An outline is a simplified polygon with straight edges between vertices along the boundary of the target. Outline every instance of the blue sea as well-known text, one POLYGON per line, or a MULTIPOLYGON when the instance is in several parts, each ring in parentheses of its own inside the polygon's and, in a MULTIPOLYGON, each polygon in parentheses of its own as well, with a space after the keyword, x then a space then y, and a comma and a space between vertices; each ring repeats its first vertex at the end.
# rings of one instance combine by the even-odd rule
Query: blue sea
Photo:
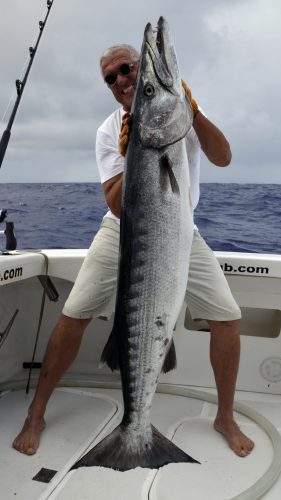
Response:
MULTIPOLYGON (((32 183, 28 184, 20 183, 0 184, 0 209, 7 209, 9 222, 13 220, 19 249, 68 248, 88 248, 107 209, 102 188, 99 183, 32 183)), ((270 253, 281 254, 281 186, 277 184, 228 184, 202 183, 200 201, 195 213, 195 221, 201 233, 213 250, 226 251, 270 253)), ((5 237, 0 235, 0 249, 5 250, 5 237)), ((0 229, 4 229, 3 222, 0 229)))

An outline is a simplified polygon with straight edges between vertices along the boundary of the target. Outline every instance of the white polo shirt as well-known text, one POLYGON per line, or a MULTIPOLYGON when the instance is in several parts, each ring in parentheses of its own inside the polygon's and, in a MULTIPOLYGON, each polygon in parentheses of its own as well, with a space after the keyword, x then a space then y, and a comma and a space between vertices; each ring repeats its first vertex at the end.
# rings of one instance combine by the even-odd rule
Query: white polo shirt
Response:
MULTIPOLYGON (((119 108, 110 115, 97 130, 96 141, 96 159, 102 184, 111 178, 124 171, 124 157, 120 155, 118 147, 119 136, 121 129, 122 116, 125 112, 123 108, 119 108)), ((195 209, 199 201, 200 189, 199 183, 200 171, 200 146, 198 138, 192 126, 185 137, 188 158, 193 209, 195 209)), ((119 219, 109 210, 104 217, 109 217, 119 221, 119 219)))

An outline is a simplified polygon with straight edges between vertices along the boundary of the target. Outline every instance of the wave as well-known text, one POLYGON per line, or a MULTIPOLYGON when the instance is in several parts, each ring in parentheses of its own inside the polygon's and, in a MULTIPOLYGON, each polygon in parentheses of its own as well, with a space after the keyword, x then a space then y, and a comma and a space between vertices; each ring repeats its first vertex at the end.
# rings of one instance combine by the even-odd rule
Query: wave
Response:
MULTIPOLYGON (((1 184, 0 197, 0 208, 8 209, 8 220, 13 221, 18 242, 18 248, 88 248, 94 236, 107 209, 102 186, 98 183, 65 183, 12 184, 1 184)), ((276 184, 234 184, 202 183, 201 188, 201 195, 199 204, 195 212, 195 221, 202 235, 213 250, 224 251, 274 253, 281 253, 280 219, 281 213, 281 194, 280 186, 276 184)), ((5 244, 2 236, 0 249, 5 244)))

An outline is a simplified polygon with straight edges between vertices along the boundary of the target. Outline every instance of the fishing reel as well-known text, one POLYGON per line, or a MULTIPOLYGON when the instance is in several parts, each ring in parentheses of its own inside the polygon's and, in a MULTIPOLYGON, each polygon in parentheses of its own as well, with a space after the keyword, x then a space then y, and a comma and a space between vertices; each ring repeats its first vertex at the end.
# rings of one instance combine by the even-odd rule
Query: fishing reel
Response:
POLYGON ((6 226, 5 230, 0 231, 0 234, 4 234, 6 237, 6 250, 10 251, 11 250, 15 250, 17 246, 17 242, 14 231, 14 223, 10 221, 6 221, 5 220, 7 216, 7 210, 0 210, 0 223, 5 222, 6 226))

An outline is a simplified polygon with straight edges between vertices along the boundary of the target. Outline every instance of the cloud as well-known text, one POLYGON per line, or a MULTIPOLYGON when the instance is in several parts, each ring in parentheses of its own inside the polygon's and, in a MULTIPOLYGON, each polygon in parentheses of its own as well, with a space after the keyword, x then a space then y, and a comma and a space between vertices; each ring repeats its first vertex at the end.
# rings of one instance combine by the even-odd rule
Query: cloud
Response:
POLYGON ((270 171, 266 167, 263 175, 266 182, 270 173, 273 182, 281 179, 277 167, 277 162, 281 130, 280 121, 280 102, 277 97, 281 84, 281 72, 276 62, 281 41, 281 33, 278 27, 281 11, 281 4, 276 0, 269 2, 262 0, 248 1, 229 5, 216 9, 205 18, 206 25, 209 31, 216 35, 218 44, 222 49, 216 51, 217 55, 212 81, 208 83, 209 89, 204 88, 208 97, 210 97, 210 91, 214 86, 214 77, 217 81, 217 92, 219 107, 211 101, 211 112, 218 120, 224 124, 224 130, 230 139, 236 162, 240 165, 255 165, 259 168, 263 165, 271 165, 270 171))
MULTIPOLYGON (((281 39, 279 24, 281 9, 280 0, 233 0, 229 3, 222 0, 207 0, 167 2, 160 0, 138 2, 105 0, 82 0, 55 0, 17 116, 7 154, 0 172, 0 180, 8 182, 16 178, 20 181, 40 180, 59 181, 99 180, 94 158, 95 132, 102 121, 118 106, 99 75, 99 58, 104 49, 115 43, 129 43, 140 49, 145 24, 149 21, 156 23, 160 14, 167 18, 174 38, 182 74, 209 118, 220 127, 230 141, 233 153, 233 165, 226 169, 216 169, 202 159, 202 180, 218 182, 258 182, 279 182, 280 94, 281 74, 278 62, 281 39)), ((21 75, 24 63, 29 61, 28 46, 33 45, 38 33, 38 21, 46 15, 46 2, 42 0, 3 2, 0 21, 0 54, 1 76, 0 117, 2 117, 13 91, 12 105, 15 99, 14 80, 21 75)), ((11 106, 0 131, 4 131, 11 106)))

